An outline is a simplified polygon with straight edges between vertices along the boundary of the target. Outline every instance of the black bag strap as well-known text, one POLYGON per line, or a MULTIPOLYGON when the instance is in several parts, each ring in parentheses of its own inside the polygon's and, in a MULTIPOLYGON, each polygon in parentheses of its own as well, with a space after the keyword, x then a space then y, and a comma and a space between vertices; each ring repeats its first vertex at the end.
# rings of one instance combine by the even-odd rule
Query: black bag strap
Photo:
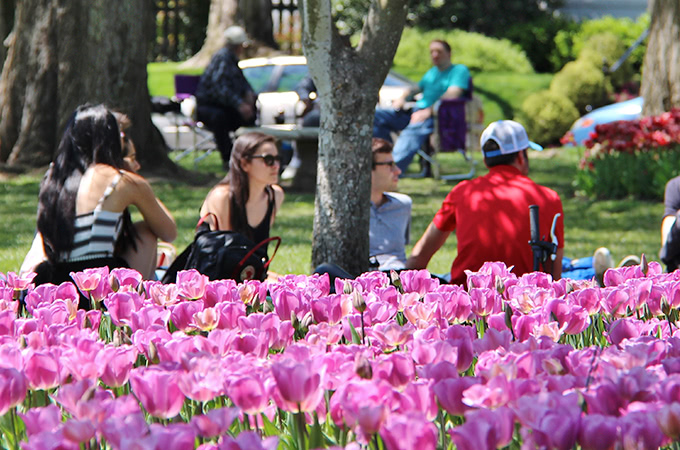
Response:
POLYGON ((269 259, 264 265, 265 270, 267 268, 275 256, 281 242, 281 238, 279 236, 275 236, 266 239, 255 245, 242 259, 238 264, 237 268, 238 267, 242 266, 256 251, 265 245, 272 241, 277 241, 276 246, 272 255, 269 259))

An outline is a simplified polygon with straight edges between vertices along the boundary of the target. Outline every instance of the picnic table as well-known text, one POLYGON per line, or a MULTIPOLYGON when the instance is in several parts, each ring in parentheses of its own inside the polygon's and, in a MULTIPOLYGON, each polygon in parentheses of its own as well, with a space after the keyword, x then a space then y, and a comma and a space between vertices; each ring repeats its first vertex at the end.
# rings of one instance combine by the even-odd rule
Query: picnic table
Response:
POLYGON ((318 150, 318 141, 319 127, 304 127, 292 124, 277 124, 275 125, 264 125, 256 127, 241 127, 234 133, 238 136, 250 132, 261 132, 272 136, 279 140, 291 141, 295 144, 301 163, 296 172, 289 187, 292 191, 305 192, 314 192, 316 185, 318 150))

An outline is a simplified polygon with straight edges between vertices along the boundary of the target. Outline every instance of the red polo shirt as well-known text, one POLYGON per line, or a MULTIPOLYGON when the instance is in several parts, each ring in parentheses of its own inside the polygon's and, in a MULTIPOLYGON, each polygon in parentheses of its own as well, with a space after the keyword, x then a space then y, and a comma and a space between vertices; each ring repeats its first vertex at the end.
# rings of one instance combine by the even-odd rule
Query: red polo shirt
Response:
MULTIPOLYGON (((477 271, 486 261, 502 261, 509 267, 514 266, 513 273, 520 275, 533 271, 533 253, 529 244, 530 230, 529 205, 539 205, 539 222, 541 238, 550 239, 550 228, 555 214, 563 212, 561 200, 556 192, 535 183, 513 166, 503 165, 492 167, 487 175, 471 180, 461 182, 450 191, 433 220, 434 225, 441 231, 456 231, 458 254, 451 267, 451 283, 464 284, 466 280, 465 270, 477 271)), ((564 246, 563 214, 557 221, 556 232, 560 249, 564 246)))

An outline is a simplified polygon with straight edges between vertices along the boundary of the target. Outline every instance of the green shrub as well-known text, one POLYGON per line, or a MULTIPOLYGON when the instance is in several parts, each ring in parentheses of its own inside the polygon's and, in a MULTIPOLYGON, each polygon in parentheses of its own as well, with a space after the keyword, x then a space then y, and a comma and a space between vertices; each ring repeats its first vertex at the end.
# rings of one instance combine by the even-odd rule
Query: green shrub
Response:
POLYGON ((616 90, 636 77, 631 61, 627 59, 614 73, 608 73, 608 69, 619 60, 626 50, 626 46, 619 40, 617 36, 610 32, 606 32, 591 36, 588 40, 586 45, 581 51, 577 61, 584 60, 591 62, 597 67, 606 67, 605 73, 616 90))
POLYGON ((575 186, 581 193, 592 197, 613 199, 631 197, 640 199, 663 200, 666 181, 680 174, 680 146, 669 149, 656 149, 644 152, 638 151, 632 153, 616 152, 603 154, 596 158, 592 158, 578 173, 575 180, 575 186))
POLYGON ((574 28, 575 30, 578 26, 573 20, 563 17, 544 16, 529 22, 519 22, 515 23, 504 30, 496 30, 502 34, 500 36, 506 38, 520 46, 527 56, 535 70, 540 73, 552 73, 555 69, 549 56, 555 52, 555 40, 557 33, 565 29, 574 28))
POLYGON ((533 69, 529 61, 518 45, 514 44, 507 40, 494 39, 475 33, 469 33, 458 30, 442 31, 424 31, 414 28, 405 28, 394 59, 394 66, 395 70, 413 79, 419 79, 432 66, 428 50, 430 41, 434 39, 444 39, 452 46, 452 62, 464 64, 472 71, 490 72, 533 73, 533 69))
POLYGON ((572 102, 581 113, 585 113, 588 106, 597 107, 606 103, 609 93, 612 89, 602 70, 587 60, 581 60, 568 63, 563 69, 554 76, 549 89, 554 92, 565 96, 572 101, 572 102))
MULTIPOLYGON (((613 33, 626 49, 633 44, 643 31, 649 27, 650 20, 648 14, 644 14, 634 21, 629 18, 616 18, 608 16, 598 19, 584 21, 579 24, 566 26, 556 34, 554 50, 550 56, 555 72, 559 70, 568 62, 576 59, 586 44, 589 38, 595 35, 603 33, 613 33)), ((640 72, 646 48, 644 44, 637 47, 632 53, 628 59, 635 72, 640 72)))
POLYGON ((523 103, 516 120, 524 125, 530 138, 542 145, 557 143, 579 116, 579 112, 572 102, 565 96, 549 90, 545 90, 529 95, 523 103))

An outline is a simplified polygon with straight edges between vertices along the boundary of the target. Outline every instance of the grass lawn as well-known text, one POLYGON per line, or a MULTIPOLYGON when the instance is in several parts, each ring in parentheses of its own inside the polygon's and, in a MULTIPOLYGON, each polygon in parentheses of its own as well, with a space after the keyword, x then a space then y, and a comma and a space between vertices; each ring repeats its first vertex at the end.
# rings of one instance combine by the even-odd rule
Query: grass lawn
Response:
MULTIPOLYGON (((647 202, 628 199, 595 201, 575 196, 572 184, 577 168, 579 148, 563 148, 531 153, 531 176, 538 182, 556 190, 563 199, 565 216, 566 255, 572 257, 590 256, 597 246, 609 246, 616 261, 628 254, 646 253, 650 260, 657 259, 659 244, 659 228, 663 207, 660 202, 647 202)), ((42 172, 26 175, 3 175, 0 184, 0 194, 6 200, 0 204, 0 272, 17 271, 33 237, 38 188, 42 172)), ((312 194, 288 193, 271 234, 282 236, 283 242, 271 269, 280 273, 309 273, 311 261, 311 243, 314 201, 312 194)), ((179 236, 175 244, 181 250, 190 242, 198 214, 198 209, 209 188, 191 186, 173 181, 154 181, 154 188, 157 194, 168 206, 173 213, 179 226, 179 236)), ((430 179, 405 179, 400 182, 400 191, 413 196, 412 241, 406 253, 424 231, 452 185, 430 179)), ((456 253, 456 237, 452 235, 441 251, 436 254, 429 267, 432 272, 446 273, 456 253)), ((199 165, 199 170, 218 173, 220 166, 219 155, 213 154, 199 165)), ((448 170, 459 168, 460 156, 456 154, 443 155, 448 170)), ((486 173, 479 153, 472 155, 479 161, 478 170, 479 175, 486 173)))

